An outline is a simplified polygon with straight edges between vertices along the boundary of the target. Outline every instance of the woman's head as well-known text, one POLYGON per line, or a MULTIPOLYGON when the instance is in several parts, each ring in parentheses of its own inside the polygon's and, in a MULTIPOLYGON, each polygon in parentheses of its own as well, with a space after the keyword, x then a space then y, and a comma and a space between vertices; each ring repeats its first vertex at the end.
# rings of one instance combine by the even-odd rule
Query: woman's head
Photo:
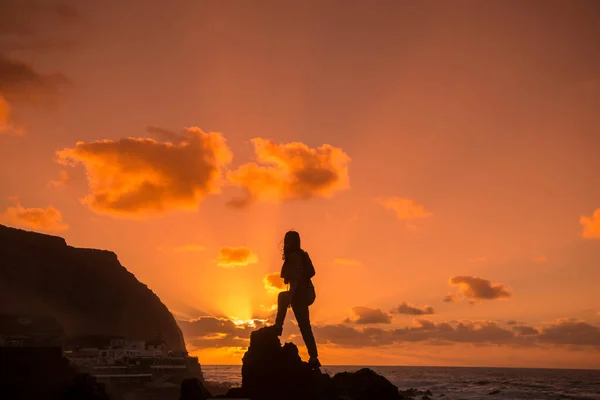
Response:
POLYGON ((287 255, 292 253, 292 252, 301 250, 301 243, 299 233, 295 231, 288 231, 284 237, 284 241, 283 256, 284 260, 287 255))

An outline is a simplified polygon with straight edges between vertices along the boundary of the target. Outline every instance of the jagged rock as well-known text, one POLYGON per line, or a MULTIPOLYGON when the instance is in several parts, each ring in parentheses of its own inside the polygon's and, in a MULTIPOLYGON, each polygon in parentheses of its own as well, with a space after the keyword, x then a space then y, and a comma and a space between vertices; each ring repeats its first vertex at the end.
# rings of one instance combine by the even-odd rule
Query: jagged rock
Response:
POLYGON ((189 379, 184 379, 181 383, 180 400, 205 400, 212 396, 204 387, 202 383, 199 379, 195 378, 187 378, 189 379))
POLYGON ((364 369, 351 373, 341 373, 331 377, 316 370, 311 369, 308 363, 302 361, 294 344, 286 343, 283 347, 273 327, 265 327, 251 333, 250 345, 243 358, 242 375, 242 387, 238 389, 232 389, 227 393, 226 398, 245 397, 256 400, 261 399, 289 399, 324 400, 329 399, 366 400, 370 399, 391 400, 402 400, 397 388, 385 378, 368 369, 364 369))
POLYGON ((299 399, 313 398, 316 394, 322 378, 320 371, 311 370, 308 363, 302 361, 294 344, 288 342, 282 347, 274 327, 265 327, 251 333, 249 347, 243 358, 242 375, 242 388, 247 397, 265 399, 274 399, 278 398, 299 399))
POLYGON ((45 399, 52 400, 61 398, 65 387, 69 385, 76 372, 69 364, 68 360, 62 356, 61 347, 0 347, 0 399, 45 399))
POLYGON ((371 369, 365 368, 352 373, 348 372, 340 373, 336 374, 331 380, 336 390, 336 394, 347 394, 354 400, 383 399, 400 399, 403 397, 398 393, 398 388, 382 376, 377 374, 371 369))
POLYGON ((133 339, 150 340, 160 336, 172 350, 185 350, 183 335, 173 316, 162 302, 151 290, 120 264, 115 254, 107 251, 69 247, 63 238, 15 229, 0 225, 0 313, 46 315, 55 316, 68 336, 93 334, 102 335, 118 335, 133 339))
POLYGON ((90 374, 84 373, 76 375, 71 383, 67 388, 64 395, 61 398, 61 400, 78 400, 82 399, 91 400, 112 400, 110 396, 107 393, 104 384, 98 383, 95 377, 90 374))

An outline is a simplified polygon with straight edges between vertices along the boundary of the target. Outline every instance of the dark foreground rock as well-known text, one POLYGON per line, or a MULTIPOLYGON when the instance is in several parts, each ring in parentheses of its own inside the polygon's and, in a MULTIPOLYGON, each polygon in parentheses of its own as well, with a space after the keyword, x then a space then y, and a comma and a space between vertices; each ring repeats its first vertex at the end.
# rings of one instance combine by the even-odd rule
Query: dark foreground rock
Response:
POLYGON ((75 370, 69 366, 68 360, 64 358, 60 347, 0 347, 0 399, 24 400, 33 399, 45 399, 52 400, 61 398, 66 387, 76 374, 75 370))
POLYGON ((253 332, 250 339, 250 345, 243 358, 242 375, 242 387, 231 390, 220 398, 249 398, 255 400, 285 399, 294 400, 327 400, 331 399, 360 400, 376 399, 383 400, 399 400, 403 398, 399 393, 397 388, 385 378, 368 369, 364 369, 351 373, 341 373, 332 377, 317 370, 312 370, 307 363, 302 361, 294 344, 288 342, 283 346, 272 327, 266 327, 253 332))

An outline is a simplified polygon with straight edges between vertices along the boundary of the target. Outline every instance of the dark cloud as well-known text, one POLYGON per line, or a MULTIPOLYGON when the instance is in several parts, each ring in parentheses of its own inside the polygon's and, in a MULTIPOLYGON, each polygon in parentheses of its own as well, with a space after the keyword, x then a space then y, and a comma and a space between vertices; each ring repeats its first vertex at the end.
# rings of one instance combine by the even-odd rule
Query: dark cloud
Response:
POLYGON ((434 314, 434 310, 431 306, 418 307, 407 302, 403 302, 396 308, 392 312, 400 314, 415 315, 429 315, 434 314))
POLYGON ((352 311, 354 315, 354 319, 348 320, 348 322, 352 322, 356 324, 390 324, 392 319, 391 315, 382 311, 383 310, 364 307, 359 306, 354 308, 353 306, 352 311))
POLYGON ((313 329, 318 343, 329 344, 338 346, 351 348, 370 347, 375 347, 384 345, 393 344, 393 340, 390 331, 374 328, 367 328, 360 330, 340 324, 341 325, 331 325, 315 326, 313 329))
POLYGON ((418 342, 427 345, 449 345, 461 343, 482 346, 492 345, 499 346, 520 346, 565 345, 571 346, 573 350, 586 346, 593 346, 600 350, 600 328, 585 322, 572 320, 558 321, 539 329, 528 326, 519 326, 512 330, 505 329, 494 322, 486 321, 436 322, 423 319, 415 319, 412 326, 399 329, 361 329, 344 325, 328 325, 315 327, 315 334, 320 342, 343 347, 375 347, 393 344, 412 343, 418 342))
POLYGON ((565 320, 560 320, 551 325, 544 327, 538 337, 540 341, 548 343, 557 344, 600 346, 600 328, 583 321, 580 321, 572 319, 567 319, 565 320))
POLYGON ((54 101, 57 97, 61 86, 69 82, 64 75, 58 73, 50 74, 42 74, 36 71, 26 63, 0 55, 0 94, 8 101, 12 103, 21 101, 39 105, 54 101))
MULTIPOLYGON (((560 320, 538 328, 524 325, 515 326, 511 329, 506 329, 491 321, 452 321, 436 322, 425 319, 416 318, 411 325, 403 328, 389 329, 353 326, 343 324, 329 325, 314 325, 313 329, 318 343, 322 345, 330 345, 345 348, 357 348, 418 343, 425 345, 446 346, 456 344, 467 344, 477 346, 509 346, 513 347, 560 346, 574 351, 586 348, 600 349, 600 328, 583 321, 571 320, 560 320)), ((178 321, 187 343, 199 347, 246 347, 252 331, 268 324, 267 320, 256 319, 235 324, 231 319, 210 316, 184 321, 178 321)), ((295 323, 287 323, 283 336, 296 340, 300 337, 295 323)))
POLYGON ((445 296, 444 297, 442 301, 445 302, 455 302, 459 300, 458 296, 455 294, 449 294, 445 296))
POLYGON ((265 325, 265 321, 256 319, 238 324, 227 318, 223 318, 211 316, 207 316, 191 320, 177 322, 181 329, 187 343, 193 346, 205 348, 208 347, 244 347, 248 345, 251 332, 265 325))
POLYGON ((490 281, 479 277, 471 276, 456 276, 449 279, 449 284, 455 286, 459 286, 460 293, 466 298, 472 301, 501 299, 510 297, 511 293, 505 288, 503 284, 497 283, 492 284, 490 281))
POLYGON ((527 335, 538 335, 539 331, 536 329, 530 326, 519 325, 513 327, 513 331, 520 335, 524 336, 527 335))
POLYGON ((508 325, 516 325, 517 323, 517 321, 513 320, 509 320, 505 323, 508 325))
POLYGON ((13 133, 20 134, 23 130, 16 121, 18 112, 21 106, 33 106, 37 107, 55 104, 59 97, 62 89, 68 83, 68 79, 60 73, 45 73, 37 71, 32 65, 14 57, 16 51, 33 51, 37 53, 42 50, 54 50, 65 46, 65 38, 58 32, 65 32, 67 23, 77 19, 77 11, 68 4, 51 0, 1 0, 0 5, 0 133, 13 133))

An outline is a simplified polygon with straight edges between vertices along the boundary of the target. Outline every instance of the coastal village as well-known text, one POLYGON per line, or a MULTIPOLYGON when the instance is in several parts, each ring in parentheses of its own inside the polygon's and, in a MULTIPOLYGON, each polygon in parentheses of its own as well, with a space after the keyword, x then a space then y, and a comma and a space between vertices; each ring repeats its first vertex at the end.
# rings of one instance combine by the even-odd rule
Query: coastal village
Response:
POLYGON ((117 336, 95 335, 82 335, 74 337, 68 337, 56 319, 46 316, 28 316, 8 314, 0 314, 0 347, 55 348, 60 350, 65 358, 80 371, 90 373, 100 381, 131 383, 138 382, 166 383, 185 377, 192 376, 202 379, 202 373, 197 357, 190 357, 186 351, 177 351, 169 349, 166 343, 159 338, 151 340, 134 339, 117 336))

